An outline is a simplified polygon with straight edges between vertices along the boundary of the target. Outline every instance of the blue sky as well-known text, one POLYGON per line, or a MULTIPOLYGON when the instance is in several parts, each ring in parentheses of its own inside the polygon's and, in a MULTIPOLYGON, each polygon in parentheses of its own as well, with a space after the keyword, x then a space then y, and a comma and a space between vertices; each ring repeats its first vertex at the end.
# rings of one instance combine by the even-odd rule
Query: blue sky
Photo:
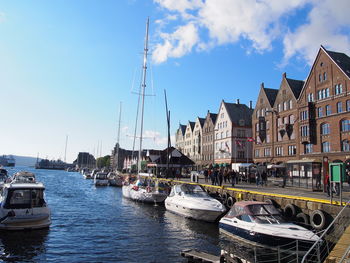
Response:
POLYGON ((136 112, 137 96, 131 92, 140 86, 142 55, 146 18, 150 18, 150 54, 147 78, 147 93, 154 95, 146 97, 145 110, 145 147, 160 149, 166 146, 166 119, 163 91, 167 90, 169 108, 171 112, 171 135, 175 133, 179 123, 185 124, 198 116, 204 117, 207 111, 216 112, 222 99, 229 102, 240 101, 247 104, 252 100, 254 106, 262 81, 268 88, 279 88, 282 73, 287 71, 287 77, 302 80, 306 78, 314 58, 321 44, 331 50, 350 54, 350 17, 348 13, 350 2, 346 0, 296 0, 290 1, 268 0, 109 0, 77 0, 25 1, 9 0, 0 2, 0 86, 2 117, 0 123, 0 153, 33 156, 47 157, 51 159, 64 158, 65 139, 68 134, 67 161, 73 161, 80 150, 97 154, 97 148, 102 148, 102 155, 110 153, 117 140, 119 105, 122 101, 121 147, 131 149, 136 112))

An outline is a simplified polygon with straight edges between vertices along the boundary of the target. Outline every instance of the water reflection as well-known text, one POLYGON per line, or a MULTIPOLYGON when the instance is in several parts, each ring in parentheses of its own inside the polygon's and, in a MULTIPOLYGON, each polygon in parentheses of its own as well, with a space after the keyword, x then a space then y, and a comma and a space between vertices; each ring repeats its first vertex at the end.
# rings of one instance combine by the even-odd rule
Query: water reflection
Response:
POLYGON ((0 246, 1 252, 0 259, 4 261, 12 261, 10 262, 19 261, 28 261, 33 260, 33 262, 42 261, 43 259, 46 248, 45 242, 47 241, 47 237, 50 229, 41 229, 43 230, 27 231, 4 231, 0 232, 0 246))

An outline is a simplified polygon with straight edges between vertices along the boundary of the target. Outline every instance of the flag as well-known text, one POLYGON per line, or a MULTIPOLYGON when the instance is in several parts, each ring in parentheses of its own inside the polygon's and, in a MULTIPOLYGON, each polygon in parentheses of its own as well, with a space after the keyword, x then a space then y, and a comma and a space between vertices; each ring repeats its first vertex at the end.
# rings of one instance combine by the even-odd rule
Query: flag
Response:
POLYGON ((247 141, 250 142, 254 142, 255 141, 253 137, 247 137, 247 141))
POLYGON ((240 141, 236 140, 236 143, 241 149, 243 145, 242 144, 240 141))
POLYGON ((226 141, 225 144, 225 145, 228 150, 229 152, 230 150, 230 149, 226 141))

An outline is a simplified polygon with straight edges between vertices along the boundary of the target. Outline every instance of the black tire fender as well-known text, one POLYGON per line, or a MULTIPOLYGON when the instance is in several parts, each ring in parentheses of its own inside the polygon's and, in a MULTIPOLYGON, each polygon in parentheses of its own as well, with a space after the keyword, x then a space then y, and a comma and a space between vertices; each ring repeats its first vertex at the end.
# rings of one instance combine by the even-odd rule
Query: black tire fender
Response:
POLYGON ((326 217, 323 211, 319 210, 315 210, 311 213, 310 218, 310 222, 312 227, 317 230, 321 230, 325 228, 326 224, 326 217))
POLYGON ((309 215, 306 214, 301 212, 302 213, 298 213, 296 216, 296 218, 297 222, 298 222, 305 225, 309 225, 310 221, 309 220, 309 215))
POLYGON ((273 199, 266 199, 265 202, 271 204, 276 208, 280 208, 280 205, 273 199))
POLYGON ((293 204, 287 204, 284 209, 284 216, 289 219, 295 218, 296 214, 296 210, 297 210, 295 205, 293 204))
POLYGON ((233 197, 229 196, 227 200, 227 205, 226 203, 227 207, 231 208, 234 204, 236 201, 233 197))
POLYGON ((227 201, 229 195, 225 192, 222 196, 223 201, 226 205, 227 201))

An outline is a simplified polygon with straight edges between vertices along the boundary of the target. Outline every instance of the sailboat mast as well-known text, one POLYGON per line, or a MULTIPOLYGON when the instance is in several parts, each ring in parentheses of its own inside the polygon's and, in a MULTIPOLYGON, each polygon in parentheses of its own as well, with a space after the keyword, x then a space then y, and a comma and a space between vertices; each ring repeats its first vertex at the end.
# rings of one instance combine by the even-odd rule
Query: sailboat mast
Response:
POLYGON ((120 133, 121 117, 122 103, 123 102, 120 102, 119 115, 118 131, 117 140, 117 163, 116 168, 118 171, 119 167, 119 149, 120 145, 119 147, 120 133))
POLYGON ((66 164, 66 157, 67 147, 68 139, 68 135, 66 135, 65 149, 64 157, 64 161, 66 164))
POLYGON ((145 94, 146 82, 146 75, 147 65, 148 45, 148 36, 149 22, 149 18, 147 18, 146 28, 146 32, 144 48, 143 65, 142 81, 141 92, 140 97, 141 95, 141 110, 140 129, 140 142, 138 166, 138 172, 142 171, 141 170, 141 165, 142 149, 143 129, 143 125, 144 105, 145 94))

